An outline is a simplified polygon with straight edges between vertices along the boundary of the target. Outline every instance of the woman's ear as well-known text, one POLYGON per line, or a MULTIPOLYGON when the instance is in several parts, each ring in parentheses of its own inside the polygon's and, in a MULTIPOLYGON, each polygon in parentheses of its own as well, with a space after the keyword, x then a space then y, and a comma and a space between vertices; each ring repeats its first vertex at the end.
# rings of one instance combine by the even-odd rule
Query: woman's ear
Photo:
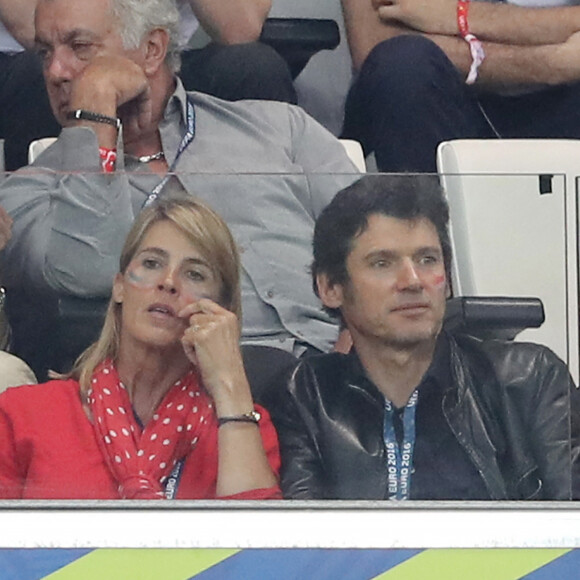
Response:
POLYGON ((319 296, 325 307, 335 309, 340 308, 343 302, 343 288, 341 284, 337 283, 331 283, 328 277, 325 273, 321 273, 316 276, 317 287, 319 296))
POLYGON ((112 296, 115 303, 120 304, 123 302, 124 296, 124 277, 122 273, 117 273, 114 279, 112 291, 112 296))

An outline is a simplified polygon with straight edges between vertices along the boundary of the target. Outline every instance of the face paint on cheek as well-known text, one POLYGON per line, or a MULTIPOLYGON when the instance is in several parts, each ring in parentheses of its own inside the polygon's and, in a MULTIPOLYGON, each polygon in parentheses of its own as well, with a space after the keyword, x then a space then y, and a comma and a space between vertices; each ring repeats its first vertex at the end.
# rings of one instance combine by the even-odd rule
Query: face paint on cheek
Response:
POLYGON ((435 289, 440 289, 444 287, 446 283, 446 278, 445 274, 438 274, 433 277, 433 278, 431 282, 431 286, 435 289))
POLYGON ((134 286, 143 289, 150 289, 156 286, 162 277, 161 271, 157 270, 150 270, 139 264, 129 265, 126 273, 128 281, 134 286))

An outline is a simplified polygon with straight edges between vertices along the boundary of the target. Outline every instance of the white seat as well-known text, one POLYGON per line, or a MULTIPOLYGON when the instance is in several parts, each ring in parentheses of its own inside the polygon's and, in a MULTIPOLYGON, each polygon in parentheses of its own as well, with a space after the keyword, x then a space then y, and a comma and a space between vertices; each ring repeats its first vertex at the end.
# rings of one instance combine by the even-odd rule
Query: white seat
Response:
POLYGON ((538 329, 529 329, 521 333, 517 338, 547 345, 567 362, 575 380, 579 379, 578 342, 578 303, 576 175, 580 174, 580 141, 566 140, 459 140, 441 143, 437 153, 437 165, 450 206, 451 226, 450 230, 453 249, 452 280, 455 295, 540 297, 544 305, 547 321, 538 329))
POLYGON ((361 173, 366 173, 366 164, 364 155, 363 150, 361 145, 358 141, 346 139, 341 139, 340 141, 344 147, 349 157, 353 162, 357 168, 361 173))
POLYGON ((28 162, 29 164, 33 163, 38 156, 53 143, 56 141, 57 137, 48 137, 32 141, 29 146, 28 153, 28 162))

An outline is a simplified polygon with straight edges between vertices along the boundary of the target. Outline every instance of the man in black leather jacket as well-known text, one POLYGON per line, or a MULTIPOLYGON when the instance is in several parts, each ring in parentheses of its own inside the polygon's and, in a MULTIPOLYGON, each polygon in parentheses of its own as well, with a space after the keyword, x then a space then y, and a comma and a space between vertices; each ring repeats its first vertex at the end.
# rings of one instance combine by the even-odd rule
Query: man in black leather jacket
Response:
POLYGON ((315 289, 327 309, 338 310, 355 346, 348 355, 336 353, 310 358, 297 367, 286 390, 270 406, 279 434, 282 452, 282 488, 286 497, 306 499, 539 499, 562 500, 579 497, 580 414, 579 396, 564 363, 549 350, 539 345, 478 340, 472 337, 450 335, 441 331, 449 285, 450 244, 447 230, 448 208, 437 184, 428 176, 367 176, 339 193, 319 218, 315 229, 313 274, 315 289))

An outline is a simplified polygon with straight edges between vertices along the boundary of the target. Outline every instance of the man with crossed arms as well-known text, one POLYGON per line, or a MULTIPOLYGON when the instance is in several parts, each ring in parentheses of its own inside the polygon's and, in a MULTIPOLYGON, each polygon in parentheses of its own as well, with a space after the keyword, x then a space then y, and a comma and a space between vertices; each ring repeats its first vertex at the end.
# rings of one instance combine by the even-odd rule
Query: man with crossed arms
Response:
POLYGON ((436 148, 441 141, 464 138, 580 138, 580 110, 577 105, 580 95, 580 7, 577 0, 510 0, 506 2, 454 0, 342 0, 350 48, 356 75, 346 104, 344 136, 361 141, 367 153, 374 150, 379 170, 386 172, 415 171, 436 172, 436 148))

